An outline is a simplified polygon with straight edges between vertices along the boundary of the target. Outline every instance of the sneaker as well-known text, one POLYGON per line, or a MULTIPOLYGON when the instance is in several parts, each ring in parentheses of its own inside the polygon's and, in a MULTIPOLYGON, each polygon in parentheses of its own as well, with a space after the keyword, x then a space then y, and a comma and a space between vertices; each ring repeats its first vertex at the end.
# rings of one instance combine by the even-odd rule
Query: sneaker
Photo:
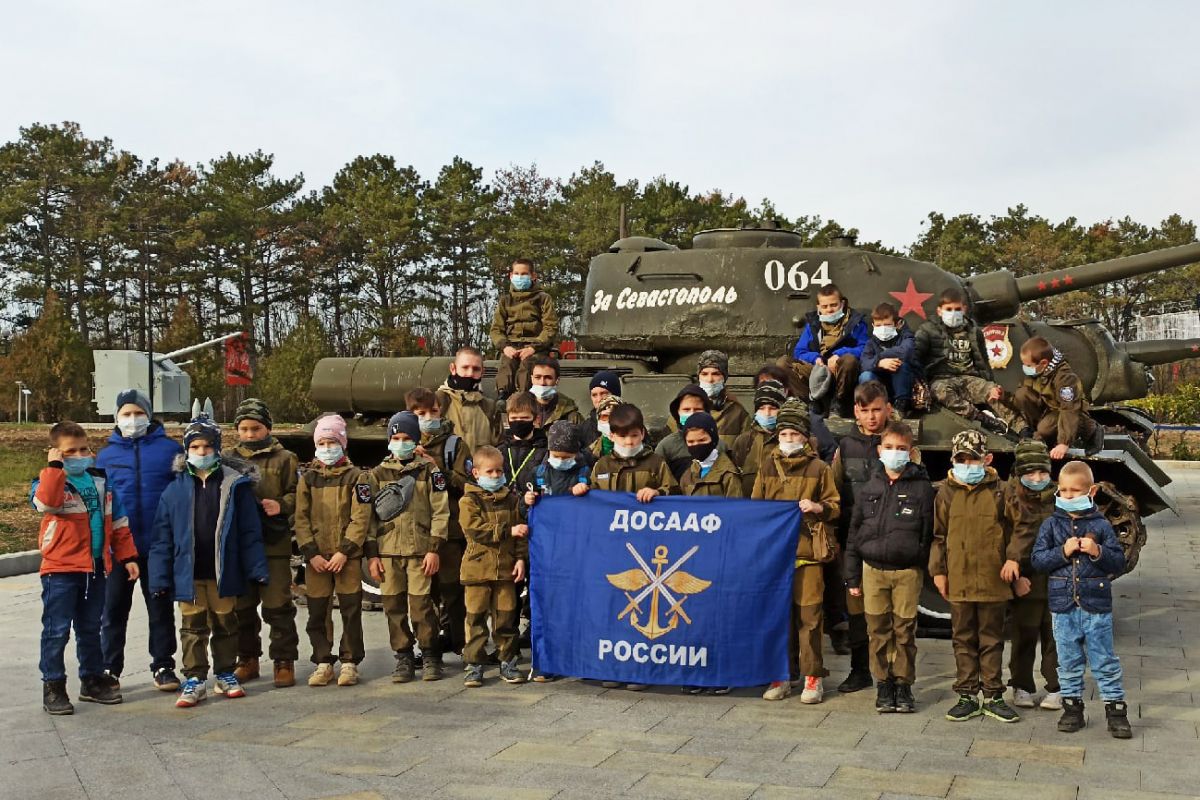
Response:
POLYGON ((712 695, 721 696, 727 695, 732 691, 732 687, 728 686, 719 686, 711 689, 712 695))
POLYGON ((1063 698, 1059 692, 1048 692, 1041 700, 1039 704, 1040 708, 1046 710, 1053 710, 1055 711, 1063 709, 1063 698))
POLYGON ((956 722, 963 721, 979 716, 983 713, 980 704, 974 695, 966 694, 960 694, 958 702, 944 715, 947 720, 956 722))
POLYGON ((215 675, 214 688, 214 693, 218 695, 224 695, 229 698, 240 698, 245 696, 245 692, 238 679, 235 673, 223 673, 215 675))
POLYGON ((704 693, 704 687, 696 686, 680 686, 680 692, 686 694, 696 696, 700 695, 704 693))
POLYGON ((397 683, 406 683, 412 681, 415 676, 415 670, 412 653, 405 651, 398 651, 395 655, 396 663, 391 678, 392 682, 397 683))
POLYGON ((806 704, 818 704, 822 702, 824 690, 823 687, 823 679, 815 676, 807 676, 805 679, 804 690, 801 692, 800 701, 806 704))
POLYGON ((890 680, 888 681, 879 681, 877 684, 877 698, 875 704, 875 710, 879 713, 892 713, 897 711, 896 704, 896 685, 890 680))
POLYGON ((1106 701, 1105 706, 1107 728, 1113 738, 1122 739, 1132 739, 1132 730, 1128 720, 1127 706, 1124 701, 1106 701))
POLYGON ((533 667, 530 672, 529 678, 532 682, 543 683, 553 682, 559 679, 559 675, 544 672, 533 667))
POLYGON ((1034 694, 1019 688, 1014 688, 1013 695, 1013 705, 1019 708, 1034 708, 1038 705, 1034 694))
POLYGON ((895 693, 895 710, 899 713, 913 713, 915 710, 915 699, 913 695, 911 685, 897 681, 895 693))
POLYGON ((1091 456, 1096 454, 1103 450, 1105 442, 1105 428, 1100 424, 1095 422, 1093 431, 1084 444, 1085 455, 1091 456))
POLYGON ((1081 698, 1062 698, 1063 713, 1057 723, 1057 730, 1066 733, 1074 733, 1085 727, 1084 704, 1081 698))
POLYGON ((316 666, 314 671, 307 680, 309 687, 320 687, 328 685, 334 679, 333 665, 329 663, 321 663, 316 666))
POLYGON ((440 657, 431 652, 425 652, 422 657, 422 681, 436 681, 442 679, 444 670, 440 657))
POLYGON ((874 682, 872 676, 869 671, 857 669, 852 669, 845 680, 836 688, 839 693, 854 693, 871 687, 874 682))
POLYGON ((982 708, 983 713, 988 716, 1006 723, 1014 723, 1020 720, 1020 715, 1006 703, 1002 695, 998 695, 993 697, 985 699, 982 708))
POLYGON ((260 677, 260 665, 258 657, 250 657, 246 658, 239 658, 238 663, 233 673, 240 684, 256 679, 260 677))
POLYGON ((613 689, 620 688, 625 685, 621 682, 613 681, 601 681, 601 687, 607 689, 613 689))
POLYGON ((122 694, 98 676, 94 677, 90 676, 81 680, 81 684, 78 697, 80 701, 92 702, 109 705, 119 704, 123 702, 122 694))
POLYGON ((781 681, 777 681, 770 684, 767 690, 765 690, 762 696, 764 700, 773 701, 783 700, 791 694, 792 687, 790 682, 781 681))
POLYGON ((342 663, 337 680, 337 686, 349 686, 356 685, 359 681, 359 675, 357 665, 353 663, 342 663))
POLYGON ((466 675, 464 679, 463 685, 468 688, 477 688, 483 686, 484 672, 484 666, 481 664, 472 664, 467 667, 466 675))
POLYGON ((173 668, 167 667, 162 667, 155 671, 153 677, 155 688, 161 691, 168 692, 176 691, 180 688, 181 684, 180 680, 173 668))
POLYGON ((176 707, 183 708, 194 707, 204 700, 206 696, 206 682, 196 678, 188 678, 183 684, 179 695, 175 703, 176 707))
POLYGON ((513 659, 500 665, 500 676, 506 683, 513 684, 520 684, 526 682, 526 674, 517 668, 517 658, 513 659))
POLYGON ((644 691, 650 687, 646 684, 634 683, 627 683, 624 687, 626 690, 634 692, 640 692, 644 691))
POLYGON ((985 430, 1004 436, 1010 435, 1010 429, 1008 425, 991 411, 982 411, 977 418, 977 420, 985 430))
POLYGON ((43 707, 46 713, 53 715, 70 715, 74 714, 74 708, 67 693, 65 680, 56 680, 54 681, 44 681, 43 686, 43 707))
POLYGON ((119 677, 106 670, 102 675, 98 677, 98 680, 115 690, 120 692, 121 686, 119 677))

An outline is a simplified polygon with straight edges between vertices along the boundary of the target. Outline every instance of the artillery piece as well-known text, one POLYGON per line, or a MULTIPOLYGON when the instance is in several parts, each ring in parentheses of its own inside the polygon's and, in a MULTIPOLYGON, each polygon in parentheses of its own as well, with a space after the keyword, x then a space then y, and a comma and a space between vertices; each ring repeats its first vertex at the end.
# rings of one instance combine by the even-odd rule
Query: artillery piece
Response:
MULTIPOLYGON (((701 231, 686 251, 648 237, 624 237, 589 262, 577 357, 563 361, 560 391, 586 403, 587 383, 594 372, 610 368, 622 374, 624 398, 642 408, 653 433, 665 429, 668 404, 682 385, 692 380, 698 353, 714 347, 730 354, 729 390, 751 405, 753 374, 791 348, 819 287, 836 282, 856 309, 891 300, 914 329, 934 313, 939 293, 953 285, 967 290, 975 319, 984 327, 996 379, 1010 392, 1021 383, 1019 348, 1028 337, 1044 336, 1064 352, 1086 385, 1096 418, 1107 428, 1104 450, 1089 459, 1099 479, 1109 480, 1134 495, 1146 515, 1174 505, 1163 489, 1170 479, 1135 440, 1153 423, 1138 410, 1111 405, 1146 395, 1151 383, 1148 366, 1200 355, 1200 340, 1117 343, 1098 320, 1028 321, 1015 318, 1023 302, 1200 261, 1200 242, 1033 276, 1017 277, 1005 270, 963 278, 930 263, 858 249, 851 238, 841 237, 829 248, 805 248, 799 235, 776 226, 701 231)), ((354 415, 351 438, 374 445, 382 454, 382 419, 402 406, 404 393, 415 386, 439 386, 447 373, 450 358, 331 358, 320 361, 313 373, 312 398, 322 410, 354 415)), ((952 436, 971 422, 942 409, 917 419, 919 444, 935 479, 945 474, 952 436)), ((1000 471, 1006 473, 1015 445, 1004 437, 988 436, 1000 471)), ((496 362, 487 362, 483 391, 491 391, 496 362)), ((853 422, 834 419, 829 424, 835 435, 853 422)))

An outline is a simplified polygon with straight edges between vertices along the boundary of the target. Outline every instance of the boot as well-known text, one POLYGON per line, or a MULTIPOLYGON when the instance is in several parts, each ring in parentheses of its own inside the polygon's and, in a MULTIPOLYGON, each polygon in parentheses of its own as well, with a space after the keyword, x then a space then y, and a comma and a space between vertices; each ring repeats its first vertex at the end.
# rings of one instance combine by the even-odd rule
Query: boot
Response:
POLYGON ((1084 704, 1080 698, 1063 697, 1062 701, 1063 711, 1057 724, 1057 728, 1060 732, 1073 733, 1078 731, 1085 727, 1084 704))
POLYGON ((851 649, 851 670, 848 676, 838 687, 839 693, 852 693, 871 687, 874 683, 873 678, 868 668, 868 651, 866 645, 857 645, 851 649))
POLYGON ((275 687, 280 688, 290 687, 295 685, 295 677, 294 662, 277 660, 274 663, 273 675, 275 687))
POLYGON ((1113 738, 1122 739, 1132 739, 1132 731, 1128 720, 1127 707, 1125 701, 1110 701, 1105 703, 1105 709, 1108 729, 1113 738))
POLYGON ((896 711, 896 686, 892 680, 886 681, 879 681, 877 685, 877 697, 875 706, 877 713, 892 713, 896 711))
POLYGON ((396 665, 392 674, 392 682, 399 683, 406 683, 412 681, 415 676, 415 670, 412 653, 407 651, 397 651, 395 655, 396 661, 396 665))
POLYGON ((109 705, 120 704, 123 700, 122 694, 96 675, 82 679, 79 694, 79 700, 109 705))
POLYGON ((427 651, 422 654, 422 677, 423 681, 435 681, 440 680, 443 676, 443 667, 440 657, 432 652, 427 651))
POLYGON ((52 715, 71 715, 75 711, 67 693, 65 680, 56 680, 54 681, 44 681, 43 686, 43 707, 46 712, 52 715))
POLYGON ((234 674, 240 684, 260 677, 260 665, 258 657, 238 658, 238 663, 234 670, 234 674))

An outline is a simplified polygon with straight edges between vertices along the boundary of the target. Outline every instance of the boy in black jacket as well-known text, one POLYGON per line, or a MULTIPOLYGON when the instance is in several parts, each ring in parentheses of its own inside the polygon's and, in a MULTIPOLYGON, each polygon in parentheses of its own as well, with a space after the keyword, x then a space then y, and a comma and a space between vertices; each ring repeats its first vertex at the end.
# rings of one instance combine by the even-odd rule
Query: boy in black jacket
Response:
POLYGON ((537 402, 530 392, 519 392, 510 396, 506 403, 508 427, 507 435, 498 447, 503 459, 506 483, 520 498, 528 484, 532 483, 537 466, 547 455, 547 445, 545 433, 536 425, 537 402))
POLYGON ((924 467, 908 460, 914 439, 911 428, 903 422, 890 422, 884 430, 878 450, 882 468, 875 469, 855 500, 845 558, 850 595, 863 597, 869 637, 870 669, 877 682, 876 711, 912 713, 916 709, 911 687, 915 679, 917 605, 923 584, 924 570, 932 537, 934 491, 924 467), (889 651, 894 651, 894 660, 889 663, 889 651))

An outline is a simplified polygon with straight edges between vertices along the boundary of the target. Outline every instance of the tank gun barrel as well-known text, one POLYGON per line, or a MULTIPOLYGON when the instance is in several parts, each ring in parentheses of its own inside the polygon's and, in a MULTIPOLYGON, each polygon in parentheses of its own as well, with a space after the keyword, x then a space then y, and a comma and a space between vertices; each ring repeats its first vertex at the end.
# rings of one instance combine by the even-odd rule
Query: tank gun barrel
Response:
POLYGON ((1189 339, 1173 339, 1147 340, 1119 343, 1118 347, 1123 350, 1132 360, 1148 366, 1167 364, 1190 358, 1200 358, 1200 337, 1189 339))
POLYGON ((242 335, 241 331, 219 337, 194 345, 183 348, 164 354, 155 354, 155 361, 172 360, 176 358, 208 347, 242 335))

